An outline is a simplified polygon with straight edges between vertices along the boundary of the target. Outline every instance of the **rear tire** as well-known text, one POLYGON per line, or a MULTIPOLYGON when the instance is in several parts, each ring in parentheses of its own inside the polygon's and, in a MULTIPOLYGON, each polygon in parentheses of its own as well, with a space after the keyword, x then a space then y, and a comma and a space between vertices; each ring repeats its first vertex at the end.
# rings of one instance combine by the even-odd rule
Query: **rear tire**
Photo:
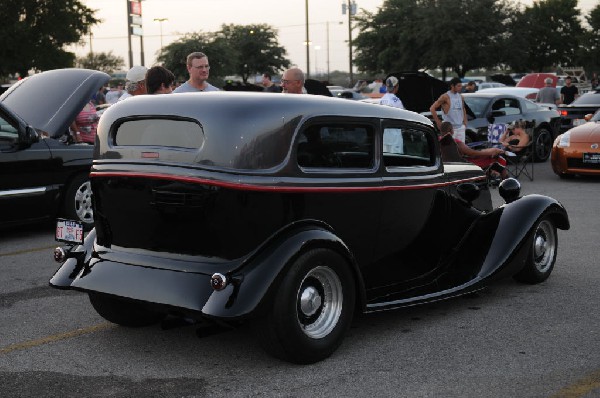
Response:
POLYGON ((138 303, 102 293, 88 292, 89 298, 92 305, 99 315, 111 322, 122 326, 131 327, 140 327, 149 326, 157 323, 166 317, 166 314, 150 310, 138 303))
POLYGON ((513 277, 514 279, 522 283, 537 284, 546 280, 550 275, 553 269, 557 254, 558 243, 556 225, 546 216, 539 220, 534 229, 534 234, 526 263, 523 269, 513 277))
POLYGON ((265 350, 274 356, 284 360, 300 364, 310 364, 327 358, 338 348, 350 326, 354 311, 355 297, 355 285, 351 269, 345 260, 331 249, 313 249, 303 254, 291 265, 278 289, 271 307, 266 317, 257 321, 258 339, 265 350))
POLYGON ((70 219, 80 221, 88 228, 92 226, 94 222, 93 214, 91 185, 87 174, 79 174, 74 177, 65 193, 64 202, 64 216, 70 219))

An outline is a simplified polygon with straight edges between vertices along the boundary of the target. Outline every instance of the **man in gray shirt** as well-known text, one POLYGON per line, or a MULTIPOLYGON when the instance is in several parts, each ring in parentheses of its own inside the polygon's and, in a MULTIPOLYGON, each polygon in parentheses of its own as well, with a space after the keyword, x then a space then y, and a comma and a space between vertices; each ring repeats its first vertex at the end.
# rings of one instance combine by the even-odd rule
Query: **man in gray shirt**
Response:
POLYGON ((555 87, 552 87, 552 79, 547 77, 544 81, 545 87, 541 88, 538 93, 536 98, 536 102, 543 103, 556 104, 560 104, 560 96, 558 92, 555 87))
POLYGON ((219 89, 207 82, 209 75, 209 70, 210 68, 207 56, 201 52, 193 52, 187 56, 186 63, 188 72, 190 77, 189 80, 174 90, 173 93, 198 92, 219 91, 219 89))

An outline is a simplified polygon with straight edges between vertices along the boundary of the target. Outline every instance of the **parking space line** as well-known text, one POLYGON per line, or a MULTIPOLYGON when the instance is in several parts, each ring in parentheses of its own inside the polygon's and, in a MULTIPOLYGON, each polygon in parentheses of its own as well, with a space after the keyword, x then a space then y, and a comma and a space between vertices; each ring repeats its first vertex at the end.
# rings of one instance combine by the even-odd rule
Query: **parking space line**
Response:
MULTIPOLYGON (((36 252, 43 251, 56 248, 60 244, 53 244, 55 245, 43 247, 31 249, 25 249, 12 252, 2 253, 0 253, 0 257, 3 257, 17 255, 36 252)), ((51 259, 52 257, 52 253, 49 253, 48 258, 51 259)))
POLYGON ((108 329, 117 325, 108 322, 86 328, 82 328, 63 333, 47 336, 42 338, 21 343, 16 343, 0 349, 0 355, 6 354, 14 351, 31 348, 66 339, 107 329, 108 329))
POLYGON ((592 392, 597 389, 600 389, 600 370, 591 374, 571 385, 564 388, 557 393, 550 398, 581 398, 592 392))

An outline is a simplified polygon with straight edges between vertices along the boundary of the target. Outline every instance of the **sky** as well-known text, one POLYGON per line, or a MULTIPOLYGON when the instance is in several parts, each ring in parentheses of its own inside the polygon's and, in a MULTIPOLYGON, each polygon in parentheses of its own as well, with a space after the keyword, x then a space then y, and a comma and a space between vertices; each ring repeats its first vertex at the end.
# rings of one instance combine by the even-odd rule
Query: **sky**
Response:
MULTIPOLYGON (((348 26, 348 15, 342 15, 342 4, 348 0, 197 0, 142 0, 142 18, 144 61, 145 66, 152 66, 156 61, 156 57, 161 45, 166 45, 181 38, 182 34, 193 32, 211 32, 218 31, 222 24, 233 24, 244 25, 266 23, 278 31, 279 44, 287 50, 287 56, 291 62, 306 71, 306 18, 305 7, 308 2, 309 35, 310 43, 309 51, 310 69, 311 74, 337 70, 349 71, 348 26), (167 18, 162 23, 153 20, 167 18)), ((90 47, 93 52, 106 52, 111 51, 124 59, 126 69, 130 68, 127 34, 127 0, 82 0, 83 4, 96 11, 96 17, 103 21, 92 28, 92 37, 87 37, 81 45, 71 46, 70 50, 80 57, 90 52, 90 47)), ((383 5, 384 0, 355 0, 358 8, 374 12, 383 5)), ((140 37, 132 36, 133 65, 141 65, 141 52, 140 37)), ((579 0, 579 9, 587 12, 597 4, 600 0, 579 0)), ((529 5, 535 0, 521 0, 521 4, 529 5)))

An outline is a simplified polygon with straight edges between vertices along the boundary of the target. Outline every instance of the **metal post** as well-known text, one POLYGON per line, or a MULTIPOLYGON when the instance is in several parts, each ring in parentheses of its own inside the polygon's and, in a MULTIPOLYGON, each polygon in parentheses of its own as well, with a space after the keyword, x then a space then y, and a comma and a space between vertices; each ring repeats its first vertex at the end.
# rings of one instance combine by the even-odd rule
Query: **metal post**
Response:
POLYGON ((352 63, 353 65, 352 59, 353 61, 352 48, 352 6, 351 1, 353 0, 348 0, 348 28, 349 40, 348 38, 349 46, 349 69, 350 83, 350 87, 353 87, 353 70, 352 63))
POLYGON ((126 14, 127 20, 128 42, 128 48, 129 64, 129 68, 133 68, 133 55, 131 41, 131 36, 130 15, 130 2, 129 0, 125 0, 126 2, 127 11, 126 14))
POLYGON ((310 48, 309 31, 309 15, 308 0, 305 0, 306 26, 306 72, 305 77, 308 78, 310 77, 310 60, 309 52, 310 48))

